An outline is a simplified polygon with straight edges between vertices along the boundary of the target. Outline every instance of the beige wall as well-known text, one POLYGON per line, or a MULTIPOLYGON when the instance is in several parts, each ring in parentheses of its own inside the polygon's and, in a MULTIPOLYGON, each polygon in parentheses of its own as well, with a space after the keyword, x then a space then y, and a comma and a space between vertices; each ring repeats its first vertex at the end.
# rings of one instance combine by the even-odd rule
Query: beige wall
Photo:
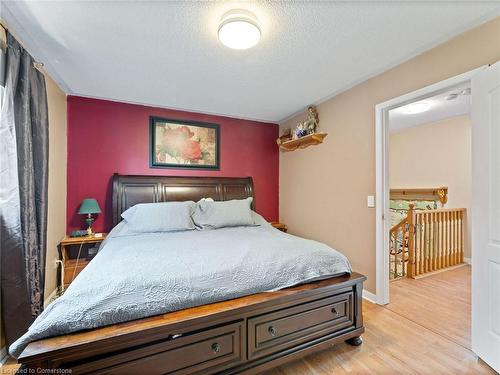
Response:
MULTIPOLYGON (((472 192, 471 125, 469 116, 458 116, 404 130, 390 135, 389 154, 389 184, 391 188, 410 188, 448 186, 449 190, 446 208, 466 208, 470 219, 470 215, 472 192)), ((465 249, 465 256, 470 258, 470 242, 471 224, 469 219, 467 225, 465 249)))
POLYGON ((58 258, 57 246, 61 239, 65 236, 66 230, 66 179, 67 157, 67 104, 66 95, 49 76, 45 73, 48 101, 49 123, 49 160, 48 209, 47 250, 46 259, 45 292, 45 299, 53 292, 57 285, 57 270, 55 267, 55 262, 58 258))
MULTIPOLYGON (((324 144, 297 151, 280 154, 280 220, 288 225, 291 233, 325 242, 348 256, 355 270, 369 276, 364 288, 375 293, 375 210, 366 206, 367 195, 375 195, 375 105, 390 99, 490 63, 500 60, 500 17, 497 18, 457 37, 355 87, 325 102, 318 106, 321 130, 329 133, 324 144)), ((304 113, 284 122, 281 127, 294 127, 297 122, 305 117, 304 113)))

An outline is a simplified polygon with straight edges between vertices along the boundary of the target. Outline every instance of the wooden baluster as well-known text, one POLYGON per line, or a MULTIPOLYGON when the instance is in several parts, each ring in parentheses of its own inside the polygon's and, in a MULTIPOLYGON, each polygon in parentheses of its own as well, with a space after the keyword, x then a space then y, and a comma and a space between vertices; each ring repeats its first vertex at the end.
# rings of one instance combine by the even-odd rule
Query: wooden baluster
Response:
POLYGON ((400 233, 401 231, 399 228, 397 232, 396 231, 396 236, 395 255, 395 272, 396 278, 398 278, 400 277, 399 272, 400 257, 399 252, 398 241, 400 237, 400 233))
POLYGON ((394 261, 394 277, 395 279, 398 278, 397 269, 398 254, 397 251, 397 243, 399 231, 397 230, 394 234, 394 242, 393 249, 394 257, 393 255, 394 261))
POLYGON ((430 230, 429 239, 429 251, 430 269, 431 271, 435 269, 434 264, 434 240, 435 236, 434 235, 434 224, 433 213, 429 213, 429 219, 430 223, 429 226, 430 230))
POLYGON ((392 254, 393 260, 393 277, 394 279, 397 278, 397 272, 396 274, 397 266, 396 267, 397 259, 397 237, 398 231, 394 232, 393 249, 392 248, 393 256, 392 254))
POLYGON ((461 241, 460 239, 461 235, 460 224, 460 212, 461 211, 457 210, 456 215, 456 227, 457 233, 456 237, 457 237, 456 262, 458 265, 460 262, 460 255, 461 241))
POLYGON ((447 227, 448 223, 447 222, 448 212, 443 212, 443 251, 444 267, 448 267, 449 263, 448 262, 448 252, 447 254, 448 248, 448 238, 447 233, 448 235, 447 227))
POLYGON ((390 251, 391 253, 390 258, 391 256, 391 266, 392 267, 391 271, 394 279, 396 277, 394 271, 394 264, 395 260, 394 249, 394 233, 391 235, 393 240, 392 241, 390 247, 391 245, 390 251))
POLYGON ((435 242, 434 240, 435 248, 435 255, 434 253, 435 259, 435 265, 436 269, 440 269, 439 260, 439 212, 435 212, 435 224, 434 222, 435 228, 435 242))
POLYGON ((448 266, 451 266, 452 264, 451 253, 451 213, 449 212, 447 212, 447 256, 448 266))
POLYGON ((417 276, 419 272, 419 263, 418 259, 419 255, 418 253, 419 249, 418 244, 419 236, 418 232, 419 228, 418 221, 418 214, 414 213, 413 217, 414 225, 414 235, 413 244, 414 252, 413 250, 414 260, 413 269, 413 273, 412 277, 417 276))
POLYGON ((430 272, 433 271, 433 230, 432 213, 428 213, 429 231, 428 251, 429 267, 428 271, 430 272))
POLYGON ((453 230, 453 247, 452 245, 453 253, 453 264, 456 265, 457 263, 457 228, 456 211, 453 211, 452 214, 453 222, 452 220, 453 230))
POLYGON ((452 248, 451 246, 452 252, 452 257, 453 265, 457 264, 456 263, 456 224, 455 211, 452 211, 452 248))
POLYGON ((460 263, 464 263, 464 259, 465 241, 465 220, 466 212, 467 211, 463 210, 461 212, 461 246, 460 263))
POLYGON ((432 213, 427 213, 429 225, 428 223, 429 228, 429 232, 428 251, 429 266, 428 270, 429 272, 433 271, 433 262, 432 255, 433 247, 432 249, 433 242, 432 244, 433 238, 433 228, 432 217, 432 213))
POLYGON ((449 247, 448 252, 449 250, 450 266, 454 265, 453 264, 453 215, 452 211, 449 211, 449 247))
POLYGON ((441 266, 442 268, 446 267, 445 250, 445 212, 441 212, 440 215, 440 250, 441 266))
POLYGON ((389 256, 389 279, 391 279, 392 271, 392 239, 393 235, 391 230, 389 233, 389 242, 388 246, 389 256))
POLYGON ((405 244, 407 239, 406 236, 406 229, 405 231, 406 225, 402 225, 404 226, 401 229, 401 233, 403 240, 403 242, 401 246, 401 277, 405 277, 405 244))
POLYGON ((450 239, 450 241, 448 245, 448 249, 450 261, 450 266, 453 266, 453 220, 451 211, 449 212, 448 213, 448 235, 450 239))
POLYGON ((422 242, 423 236, 424 226, 422 225, 423 221, 422 213, 420 212, 418 215, 418 271, 419 275, 420 275, 424 273, 424 251, 423 240, 422 242))
POLYGON ((438 263, 438 268, 441 269, 443 267, 442 262, 442 212, 438 212, 437 215, 438 224, 437 225, 437 249, 438 247, 437 254, 438 260, 437 265, 438 263))
POLYGON ((431 229, 431 215, 427 212, 425 215, 425 231, 427 235, 426 238, 425 242, 426 246, 425 257, 426 272, 430 272, 431 270, 431 238, 432 234, 431 229))
POLYGON ((415 276, 414 272, 415 254, 414 238, 415 234, 414 227, 414 204, 409 204, 409 208, 407 216, 408 220, 408 263, 407 274, 411 277, 415 276))
POLYGON ((454 238, 454 244, 453 248, 454 252, 453 256, 455 266, 458 262, 458 223, 457 216, 458 212, 454 210, 453 214, 453 218, 454 238))
POLYGON ((427 255, 428 239, 428 233, 427 214, 423 212, 423 273, 429 272, 428 271, 428 259, 427 255))
POLYGON ((457 211, 457 238, 458 242, 457 251, 457 262, 458 264, 462 263, 462 211, 457 211))
POLYGON ((393 235, 392 253, 394 254, 392 255, 393 261, 393 278, 396 279, 397 277, 397 265, 396 267, 397 261, 397 239, 398 231, 395 231, 393 235))
POLYGON ((462 241, 462 210, 461 210, 457 212, 458 222, 457 231, 458 229, 458 238, 459 244, 457 258, 457 263, 459 264, 463 263, 461 261, 462 256, 461 255, 463 242, 462 241))
POLYGON ((417 225, 416 232, 417 235, 416 240, 416 249, 415 253, 416 257, 416 264, 415 268, 416 272, 414 273, 419 276, 422 272, 421 267, 421 229, 422 229, 420 221, 421 217, 420 213, 417 213, 415 218, 416 220, 416 227, 417 225))
POLYGON ((438 223, 437 218, 437 214, 435 211, 432 215, 433 219, 433 249, 432 253, 433 261, 433 269, 436 270, 438 269, 438 265, 437 260, 438 260, 437 253, 437 240, 438 234, 437 225, 438 223))
POLYGON ((399 265, 401 269, 401 273, 400 274, 402 278, 403 274, 404 260, 404 256, 405 242, 406 232, 405 228, 406 224, 402 226, 401 231, 401 237, 402 241, 401 246, 401 252, 399 256, 399 265))
POLYGON ((419 239, 419 235, 418 214, 414 213, 413 217, 414 225, 414 235, 413 244, 414 252, 413 250, 414 260, 413 269, 413 273, 412 277, 418 276, 419 272, 419 247, 418 243, 419 239))
POLYGON ((397 259, 397 264, 396 262, 397 269, 397 273, 398 277, 401 277, 401 275, 399 271, 400 269, 401 262, 402 251, 404 244, 404 225, 399 229, 398 233, 398 237, 401 236, 400 238, 402 239, 401 247, 397 249, 401 251, 401 252, 398 252, 397 259))

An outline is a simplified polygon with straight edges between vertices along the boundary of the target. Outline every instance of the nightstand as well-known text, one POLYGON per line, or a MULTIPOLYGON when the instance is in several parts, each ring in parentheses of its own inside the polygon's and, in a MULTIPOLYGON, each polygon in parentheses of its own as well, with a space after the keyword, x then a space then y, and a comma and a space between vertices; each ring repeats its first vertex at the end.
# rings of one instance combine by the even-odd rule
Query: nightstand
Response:
POLYGON ((286 225, 282 223, 278 222, 270 222, 271 225, 275 228, 281 231, 286 233, 288 229, 286 225))
POLYGON ((59 257, 62 262, 64 271, 61 276, 58 284, 63 287, 63 290, 67 288, 73 280, 83 269, 90 262, 89 249, 100 246, 100 244, 106 237, 107 233, 102 233, 102 237, 91 236, 79 237, 65 237, 60 243, 58 248, 59 250, 59 257))

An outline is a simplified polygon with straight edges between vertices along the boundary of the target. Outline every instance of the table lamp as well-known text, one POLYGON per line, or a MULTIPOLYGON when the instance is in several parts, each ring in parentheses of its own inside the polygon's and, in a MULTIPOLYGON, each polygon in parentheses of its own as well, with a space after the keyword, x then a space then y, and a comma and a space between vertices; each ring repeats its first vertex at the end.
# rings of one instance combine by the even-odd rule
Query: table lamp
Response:
POLYGON ((79 209, 78 214, 83 214, 87 215, 86 222, 88 226, 87 231, 88 236, 93 234, 92 228, 92 225, 94 221, 92 214, 96 214, 101 213, 101 212, 100 208, 96 199, 91 198, 87 198, 83 200, 79 209))

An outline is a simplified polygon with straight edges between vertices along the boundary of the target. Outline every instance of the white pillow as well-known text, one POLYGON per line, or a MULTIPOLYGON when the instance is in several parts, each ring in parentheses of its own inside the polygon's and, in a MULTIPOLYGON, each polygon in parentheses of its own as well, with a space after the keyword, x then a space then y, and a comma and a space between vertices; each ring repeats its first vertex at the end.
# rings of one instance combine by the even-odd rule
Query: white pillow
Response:
POLYGON ((195 209, 196 203, 192 201, 185 201, 183 202, 169 202, 153 203, 137 204, 123 212, 121 216, 125 221, 130 230, 134 232, 168 232, 173 231, 192 230, 196 228, 191 217, 195 209))
POLYGON ((214 201, 211 199, 203 199, 198 202, 193 216, 193 221, 198 228, 205 229, 240 226, 247 226, 254 225, 254 221, 252 216, 252 212, 250 208, 253 198, 249 197, 242 200, 214 201))

